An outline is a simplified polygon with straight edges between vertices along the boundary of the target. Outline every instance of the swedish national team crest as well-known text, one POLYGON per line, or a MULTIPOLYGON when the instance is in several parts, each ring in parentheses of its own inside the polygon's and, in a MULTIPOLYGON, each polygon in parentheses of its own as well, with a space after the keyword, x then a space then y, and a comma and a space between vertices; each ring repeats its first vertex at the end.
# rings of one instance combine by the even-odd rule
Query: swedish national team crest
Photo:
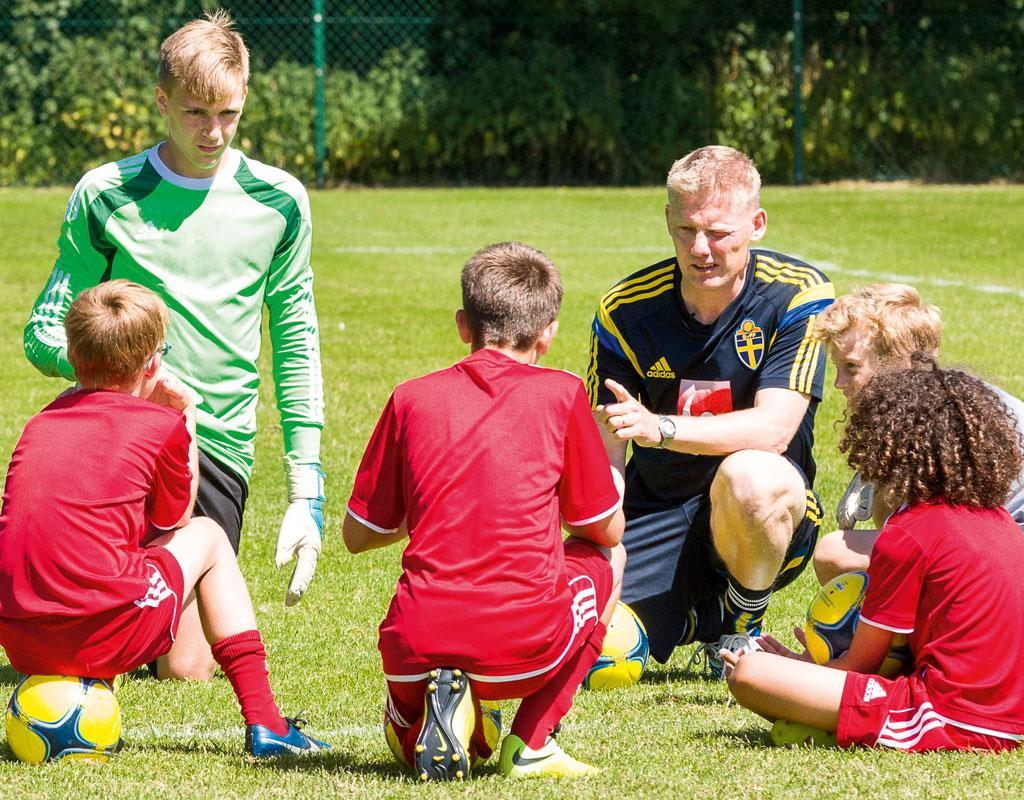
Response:
POLYGON ((737 354, 742 363, 752 370, 757 368, 761 362, 764 352, 764 332, 752 319, 746 318, 741 323, 734 335, 734 343, 737 354))

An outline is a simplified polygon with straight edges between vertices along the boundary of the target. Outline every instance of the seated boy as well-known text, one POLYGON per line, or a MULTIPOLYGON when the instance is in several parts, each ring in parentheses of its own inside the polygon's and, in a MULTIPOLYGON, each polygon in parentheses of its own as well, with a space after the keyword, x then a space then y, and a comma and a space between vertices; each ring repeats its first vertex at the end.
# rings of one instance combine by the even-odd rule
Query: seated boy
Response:
POLYGON ((882 372, 858 392, 840 447, 893 512, 875 541, 868 569, 869 580, 860 618, 849 651, 823 666, 809 663, 768 636, 761 640, 766 652, 720 653, 733 668, 728 678, 730 690, 742 705, 778 723, 772 737, 781 743, 819 737, 821 731, 836 733, 839 746, 865 745, 909 751, 1014 749, 1024 738, 1024 652, 1007 642, 1007 634, 1024 626, 1024 586, 1018 572, 1024 553, 1024 538, 1003 504, 1020 471, 1022 459, 1019 436, 996 392, 975 377, 931 366, 922 369, 882 372), (911 675, 888 679, 876 674, 896 635, 906 635, 915 666, 911 675))
MULTIPOLYGON (((867 285, 840 297, 814 321, 814 336, 825 343, 836 370, 835 384, 851 406, 859 391, 878 373, 890 369, 908 369, 915 351, 937 358, 942 334, 942 321, 938 308, 923 302, 918 292, 908 284, 879 284, 867 285)), ((815 550, 813 562, 817 577, 822 584, 844 572, 867 569, 873 545, 885 520, 893 510, 875 492, 873 486, 856 474, 841 499, 836 514, 841 529, 821 537, 815 550), (872 529, 855 529, 856 524, 871 519, 875 525, 872 529)), ((1024 529, 1024 476, 1022 472, 1003 505, 1018 524, 1024 529)), ((991 385, 1003 402, 1014 425, 1024 434, 1024 402, 991 385)))
POLYGON ((245 751, 256 758, 313 752, 327 746, 301 732, 295 722, 282 717, 268 682, 265 651, 247 589, 227 539, 211 519, 191 517, 197 491, 196 405, 190 390, 161 370, 168 316, 166 305, 147 288, 116 279, 83 292, 72 304, 65 320, 69 358, 81 387, 65 392, 28 421, 11 458, 0 516, 0 640, 14 669, 27 674, 80 675, 108 680, 164 655, 173 644, 184 603, 196 603, 213 654, 236 692, 246 724, 245 751))
POLYGON ((343 529, 346 546, 354 553, 408 539, 396 592, 380 630, 379 645, 388 686, 385 731, 393 753, 423 780, 466 777, 471 758, 486 759, 496 741, 487 741, 476 701, 524 698, 500 752, 500 771, 510 775, 575 775, 596 771, 562 752, 552 736, 586 674, 599 656, 607 624, 618 598, 625 552, 619 543, 624 525, 620 497, 581 380, 568 373, 535 366, 554 338, 563 288, 556 268, 544 254, 523 244, 502 242, 475 253, 462 271, 463 308, 455 314, 459 335, 473 352, 450 368, 399 385, 387 403, 360 464, 343 529), (563 545, 559 526, 571 534, 563 545))

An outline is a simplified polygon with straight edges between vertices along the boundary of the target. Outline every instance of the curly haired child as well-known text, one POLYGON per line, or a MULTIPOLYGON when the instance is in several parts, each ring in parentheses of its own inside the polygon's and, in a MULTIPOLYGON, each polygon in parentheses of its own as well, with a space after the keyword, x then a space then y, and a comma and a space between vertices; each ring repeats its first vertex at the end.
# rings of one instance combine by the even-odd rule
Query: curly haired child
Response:
POLYGON ((1000 398, 985 383, 961 371, 945 370, 926 360, 915 369, 880 373, 858 393, 840 448, 896 511, 887 521, 874 546, 868 570, 869 582, 860 620, 849 651, 821 667, 766 636, 760 641, 765 651, 722 655, 732 666, 728 687, 741 704, 781 726, 807 726, 835 733, 838 745, 887 747, 907 751, 1013 749, 1024 737, 1024 652, 1005 646, 1005 632, 1024 625, 1024 586, 1017 571, 1024 552, 1020 529, 1002 506, 1021 467, 1021 439, 1000 398), (887 680, 876 673, 897 634, 906 635, 916 666, 911 674, 887 680))

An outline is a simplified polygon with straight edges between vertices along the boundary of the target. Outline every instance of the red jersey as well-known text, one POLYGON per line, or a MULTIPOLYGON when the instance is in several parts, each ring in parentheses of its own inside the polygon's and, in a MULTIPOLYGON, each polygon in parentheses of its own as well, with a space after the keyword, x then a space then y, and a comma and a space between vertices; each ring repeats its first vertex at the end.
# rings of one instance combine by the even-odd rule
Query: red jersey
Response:
POLYGON ((573 635, 572 594, 566 577, 560 519, 578 526, 613 514, 620 500, 582 381, 569 373, 527 365, 485 347, 446 369, 400 385, 387 403, 360 464, 348 510, 355 518, 380 531, 394 530, 406 519, 409 535, 396 592, 380 631, 381 653, 408 653, 402 664, 385 663, 385 672, 406 675, 448 663, 483 675, 519 675, 550 666, 551 652, 567 644, 573 635))
POLYGON ((1024 625, 1024 585, 1019 568, 1024 559, 1024 539, 1018 526, 1004 509, 976 509, 935 501, 918 504, 890 516, 874 546, 868 571, 869 581, 861 618, 866 623, 907 635, 918 674, 925 684, 936 714, 944 721, 973 731, 1016 738, 1024 733, 1024 652, 1015 641, 1016 634, 1024 625))
POLYGON ((99 614, 145 597, 150 587, 150 572, 143 568, 144 552, 139 544, 150 524, 170 529, 188 507, 192 477, 188 459, 190 440, 183 414, 139 398, 112 391, 80 390, 61 396, 28 421, 10 460, 0 515, 0 635, 5 621, 41 616, 73 618, 99 614))

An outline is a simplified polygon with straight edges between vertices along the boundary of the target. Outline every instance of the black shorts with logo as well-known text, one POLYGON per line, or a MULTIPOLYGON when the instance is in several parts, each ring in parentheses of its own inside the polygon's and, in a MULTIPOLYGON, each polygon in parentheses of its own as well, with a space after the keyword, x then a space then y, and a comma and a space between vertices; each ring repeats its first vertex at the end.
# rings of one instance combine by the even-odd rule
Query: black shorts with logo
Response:
MULTIPOLYGON (((626 504, 626 526, 623 542, 627 555, 621 598, 642 620, 649 636, 651 653, 659 662, 666 662, 682 636, 687 612, 704 601, 724 594, 727 587, 728 573, 712 542, 710 529, 711 495, 702 493, 671 507, 637 507, 626 504)), ((773 585, 774 590, 781 589, 797 578, 810 561, 817 541, 822 514, 819 497, 808 486, 805 516, 795 530, 781 568, 773 585)))

